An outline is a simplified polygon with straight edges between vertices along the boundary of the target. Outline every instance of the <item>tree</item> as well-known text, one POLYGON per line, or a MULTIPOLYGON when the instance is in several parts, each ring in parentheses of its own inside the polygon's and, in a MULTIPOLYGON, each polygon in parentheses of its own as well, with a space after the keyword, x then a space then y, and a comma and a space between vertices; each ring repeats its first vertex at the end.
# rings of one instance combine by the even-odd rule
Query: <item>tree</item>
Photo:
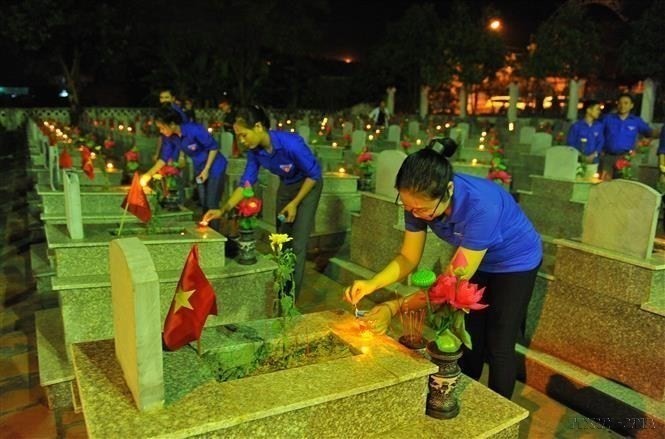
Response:
POLYGON ((124 50, 126 41, 124 37, 128 28, 119 18, 117 2, 112 4, 103 1, 86 3, 84 7, 74 0, 26 0, 9 6, 7 13, 2 14, 0 25, 2 36, 22 48, 25 52, 36 56, 36 61, 44 75, 48 75, 55 71, 61 71, 68 94, 72 123, 77 125, 81 110, 81 92, 85 77, 91 78, 104 64, 117 63, 124 50))
POLYGON ((665 49, 665 39, 663 35, 663 17, 665 17, 665 0, 654 0, 649 8, 645 10, 640 18, 630 24, 630 32, 620 49, 620 59, 623 72, 643 78, 650 77, 665 85, 665 64, 662 60, 665 49))

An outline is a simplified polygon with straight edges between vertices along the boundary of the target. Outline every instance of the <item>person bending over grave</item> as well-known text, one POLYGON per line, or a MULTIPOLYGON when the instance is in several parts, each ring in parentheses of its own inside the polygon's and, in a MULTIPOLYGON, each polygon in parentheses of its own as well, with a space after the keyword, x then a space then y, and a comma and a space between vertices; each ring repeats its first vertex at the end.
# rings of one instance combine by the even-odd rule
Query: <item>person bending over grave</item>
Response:
POLYGON ((300 135, 293 133, 269 130, 269 120, 264 110, 257 105, 239 109, 233 126, 237 138, 241 144, 248 148, 246 154, 247 162, 244 172, 239 181, 239 185, 220 209, 209 210, 204 216, 204 221, 219 218, 232 210, 243 198, 243 187, 247 182, 252 185, 256 183, 260 166, 281 178, 275 204, 277 215, 276 221, 278 233, 286 233, 293 238, 291 242, 296 259, 294 274, 296 299, 301 291, 308 239, 313 227, 316 213, 323 185, 321 167, 311 150, 300 135))
POLYGON ((580 151, 587 163, 598 163, 598 158, 603 148, 604 141, 603 124, 598 120, 601 113, 600 102, 593 100, 587 100, 584 105, 584 116, 570 127, 567 137, 567 145, 571 146, 580 151))
MULTIPOLYGON (((156 162, 141 178, 141 182, 144 186, 151 180, 152 176, 168 163, 177 161, 181 152, 192 159, 199 196, 199 202, 204 212, 219 205, 223 190, 224 176, 227 165, 227 159, 220 153, 218 144, 212 136, 202 125, 191 122, 183 122, 177 111, 172 108, 162 107, 156 113, 155 120, 160 132, 164 137, 160 157, 156 162)), ((210 226, 219 231, 219 223, 214 221, 210 226)))
MULTIPOLYGON (((408 156, 397 173, 395 186, 404 209, 405 231, 400 252, 387 266, 370 279, 354 281, 344 292, 345 300, 355 304, 363 297, 404 278, 418 267, 424 251, 428 227, 441 239, 457 247, 453 261, 464 261, 462 274, 456 262, 455 274, 485 289, 483 300, 489 307, 466 314, 466 327, 471 336, 473 349, 464 351, 460 363, 463 372, 476 380, 480 377, 485 357, 489 363, 489 387, 506 398, 511 398, 516 378, 515 344, 524 321, 539 267, 542 261, 542 244, 538 233, 510 194, 497 184, 487 179, 455 173, 449 160, 458 146, 451 138, 432 139, 428 147, 408 156)), ((376 306, 363 317, 373 331, 380 333, 385 332, 392 317, 404 306, 409 309, 426 307, 425 295, 422 291, 402 300, 387 301, 376 306)), ((446 274, 453 274, 452 262, 446 267, 446 274)))

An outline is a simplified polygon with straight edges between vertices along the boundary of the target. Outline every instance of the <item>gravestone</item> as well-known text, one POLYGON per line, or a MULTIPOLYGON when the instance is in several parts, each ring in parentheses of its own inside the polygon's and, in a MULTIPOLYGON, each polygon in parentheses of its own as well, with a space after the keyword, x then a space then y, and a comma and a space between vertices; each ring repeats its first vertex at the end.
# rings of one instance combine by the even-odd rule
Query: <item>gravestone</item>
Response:
MULTIPOLYGON (((650 145, 646 163, 651 166, 659 166, 659 158, 657 153, 660 143, 660 139, 652 139, 650 145)), ((665 127, 660 127, 661 130, 665 128, 665 127)))
POLYGON ((222 132, 220 136, 220 147, 222 155, 227 159, 232 157, 233 151, 233 143, 234 137, 232 133, 228 132, 222 132))
POLYGON ((395 142, 399 145, 401 137, 401 130, 400 126, 396 125, 390 125, 388 129, 387 140, 395 142))
POLYGON ((376 171, 375 194, 387 197, 391 199, 396 198, 397 194, 397 190, 395 188, 395 178, 403 162, 407 156, 403 151, 387 150, 379 153, 377 162, 376 171))
POLYGON ((653 250, 659 208, 662 195, 653 189, 641 183, 633 181, 619 179, 600 183, 591 188, 588 201, 584 212, 582 242, 586 244, 643 259, 649 258, 653 250))
POLYGON ((351 135, 353 131, 353 123, 348 121, 342 123, 342 135, 351 135))
POLYGON ((142 411, 161 408, 164 402, 164 386, 160 308, 160 289, 158 276, 151 257, 145 245, 137 237, 112 240, 109 249, 109 257, 112 297, 115 355, 121 367, 124 378, 131 392, 138 409, 142 411))
POLYGON ((574 148, 567 146, 553 146, 555 147, 548 148, 545 155, 545 161, 544 176, 550 178, 568 180, 575 180, 577 172, 579 152, 574 148))
POLYGON ((519 139, 518 143, 523 144, 531 144, 533 138, 535 134, 535 127, 527 126, 522 126, 524 127, 520 128, 519 135, 519 139))
POLYGON ((59 152, 59 149, 57 145, 48 148, 49 180, 51 189, 55 191, 57 186, 58 188, 60 184, 59 152))
POLYGON ((414 138, 418 137, 420 133, 420 125, 418 121, 410 121, 408 125, 408 133, 409 137, 414 138))
POLYGON ((310 135, 310 127, 306 125, 299 125, 297 129, 297 133, 304 139, 305 143, 309 143, 310 135))
POLYGON ((351 148, 352 151, 357 154, 361 153, 363 149, 366 145, 367 139, 367 135, 365 131, 361 130, 357 130, 352 133, 351 148))
POLYGON ((552 135, 548 133, 538 132, 533 135, 531 142, 530 153, 534 155, 545 155, 547 150, 552 146, 552 135))
POLYGON ((79 178, 76 172, 63 171, 64 191, 64 199, 67 229, 72 240, 79 240, 84 238, 81 208, 81 202, 79 178))
POLYGON ((459 146, 462 147, 466 146, 469 137, 470 129, 470 125, 467 123, 463 122, 457 124, 457 128, 461 131, 461 141, 459 142, 459 146))

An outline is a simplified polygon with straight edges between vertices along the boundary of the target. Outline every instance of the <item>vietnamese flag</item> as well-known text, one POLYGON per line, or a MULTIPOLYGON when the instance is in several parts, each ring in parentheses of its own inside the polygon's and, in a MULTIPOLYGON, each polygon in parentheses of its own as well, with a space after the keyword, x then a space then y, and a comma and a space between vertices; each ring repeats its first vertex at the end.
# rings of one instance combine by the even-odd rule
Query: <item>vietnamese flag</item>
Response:
POLYGON ((173 300, 164 323, 163 340, 164 344, 169 350, 174 351, 191 342, 200 339, 202 330, 208 315, 217 315, 216 297, 213 289, 199 265, 198 258, 198 248, 195 243, 190 252, 180 277, 173 300))
POLYGON ((147 198, 140 183, 140 179, 137 172, 133 177, 129 192, 121 204, 122 208, 127 210, 141 220, 142 222, 147 223, 151 218, 151 209, 147 198))

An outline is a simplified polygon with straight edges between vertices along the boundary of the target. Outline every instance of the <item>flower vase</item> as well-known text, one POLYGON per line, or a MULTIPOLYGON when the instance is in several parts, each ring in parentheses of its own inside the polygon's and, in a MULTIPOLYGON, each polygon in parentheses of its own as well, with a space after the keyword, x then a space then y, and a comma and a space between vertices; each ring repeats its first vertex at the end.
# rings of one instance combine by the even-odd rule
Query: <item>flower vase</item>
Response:
POLYGON ((179 200, 177 194, 174 192, 170 192, 169 194, 164 196, 161 201, 160 204, 162 208, 168 211, 179 211, 179 200))
POLYGON ((254 229, 239 229, 239 236, 237 241, 238 245, 238 253, 237 262, 242 265, 249 265, 257 263, 255 233, 254 229))
POLYGON ((363 173, 358 180, 358 190, 361 191, 372 191, 372 174, 370 173, 363 173))
POLYGON ((430 341, 427 345, 426 350, 432 361, 439 367, 439 371, 429 376, 429 381, 426 408, 426 415, 439 419, 450 419, 456 417, 459 412, 459 405, 455 394, 455 390, 461 371, 457 361, 462 356, 462 349, 452 353, 440 351, 434 341, 430 341))

